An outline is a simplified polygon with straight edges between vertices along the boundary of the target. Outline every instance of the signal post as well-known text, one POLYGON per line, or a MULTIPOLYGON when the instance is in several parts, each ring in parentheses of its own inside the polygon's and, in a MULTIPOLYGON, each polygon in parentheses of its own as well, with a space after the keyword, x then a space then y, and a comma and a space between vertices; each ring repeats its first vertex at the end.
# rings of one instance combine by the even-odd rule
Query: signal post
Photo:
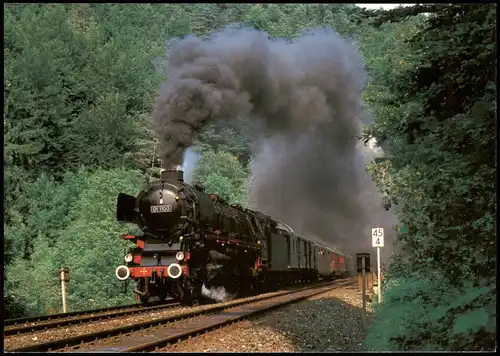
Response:
POLYGON ((357 265, 358 279, 358 283, 361 283, 362 299, 362 319, 364 327, 366 327, 366 272, 370 271, 370 253, 357 253, 357 265))
POLYGON ((378 290, 378 303, 380 304, 382 301, 382 295, 381 297, 382 292, 381 279, 380 256, 380 248, 385 246, 384 245, 384 229, 382 228, 372 228, 372 246, 376 248, 377 250, 377 268, 378 290))

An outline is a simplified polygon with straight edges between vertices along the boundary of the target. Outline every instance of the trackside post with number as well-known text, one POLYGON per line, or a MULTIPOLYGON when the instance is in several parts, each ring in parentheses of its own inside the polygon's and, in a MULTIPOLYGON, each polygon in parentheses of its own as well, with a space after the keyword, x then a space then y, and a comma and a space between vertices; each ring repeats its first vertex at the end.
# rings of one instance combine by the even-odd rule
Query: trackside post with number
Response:
POLYGON ((377 248, 377 258, 378 292, 378 303, 380 304, 382 301, 382 292, 381 279, 380 256, 380 248, 385 246, 384 245, 384 229, 382 228, 372 228, 372 246, 376 248, 377 248))

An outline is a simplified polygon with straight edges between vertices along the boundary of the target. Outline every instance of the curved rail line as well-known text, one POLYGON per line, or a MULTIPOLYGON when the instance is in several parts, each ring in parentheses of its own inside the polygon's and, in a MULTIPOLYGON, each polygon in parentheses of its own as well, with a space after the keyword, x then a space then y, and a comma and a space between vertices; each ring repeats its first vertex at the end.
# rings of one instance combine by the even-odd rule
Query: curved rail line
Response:
MULTIPOLYGON (((142 352, 155 351, 163 347, 187 338, 199 336, 207 332, 224 327, 251 317, 309 298, 315 295, 327 292, 340 286, 332 284, 329 286, 310 288, 279 296, 261 301, 252 302, 239 306, 228 308, 217 313, 202 317, 188 327, 180 325, 168 328, 160 328, 146 335, 140 335, 134 338, 121 340, 105 348, 93 348, 89 351, 97 352, 102 351, 133 352, 142 352)), ((343 286, 353 284, 350 282, 341 285, 343 286)))
MULTIPOLYGON (((210 308, 173 315, 158 319, 96 332, 84 334, 69 338, 56 340, 8 350, 8 352, 44 352, 65 349, 74 351, 78 349, 84 351, 139 351, 153 349, 160 345, 184 338, 240 319, 245 317, 306 298, 346 284, 347 283, 330 282, 318 285, 310 286, 296 290, 278 292, 271 295, 251 297, 221 305, 216 304, 210 308), (176 321, 195 318, 200 316, 200 320, 217 320, 217 325, 206 322, 196 323, 197 327, 189 330, 179 324, 177 328, 181 328, 182 332, 178 332, 167 336, 156 336, 158 328, 163 333, 167 330, 176 330, 176 321), (124 337, 123 335, 143 330, 150 329, 152 334, 148 334, 148 338, 158 339, 154 346, 150 340, 147 346, 136 340, 144 340, 144 337, 124 337), (122 334, 118 341, 125 344, 119 346, 102 347, 107 343, 107 339, 112 338, 122 334), (268 307, 256 307, 260 303, 264 303, 268 307), (245 306, 244 311, 233 311, 245 306), (231 316, 225 319, 221 316, 231 316)), ((348 284, 353 283, 349 280, 348 284)))
POLYGON ((92 322, 98 320, 107 319, 136 314, 161 309, 176 307, 180 304, 171 299, 167 301, 146 306, 139 304, 97 309, 78 312, 64 313, 29 318, 5 320, 4 329, 4 336, 8 336, 27 333, 35 331, 56 328, 65 326, 92 322))

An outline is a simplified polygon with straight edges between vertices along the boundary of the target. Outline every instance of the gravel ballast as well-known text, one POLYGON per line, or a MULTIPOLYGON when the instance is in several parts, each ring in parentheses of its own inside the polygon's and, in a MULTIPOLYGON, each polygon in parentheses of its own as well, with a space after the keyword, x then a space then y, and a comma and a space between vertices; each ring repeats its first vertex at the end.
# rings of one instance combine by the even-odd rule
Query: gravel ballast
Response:
MULTIPOLYGON (((4 338, 4 350, 8 350, 51 341, 67 338, 83 334, 107 330, 123 326, 135 324, 142 322, 163 318, 175 315, 180 315, 194 311, 210 309, 216 305, 225 305, 233 303, 235 301, 230 301, 222 303, 203 305, 194 308, 190 307, 179 307, 169 308, 155 312, 150 311, 143 314, 138 314, 91 322, 79 325, 74 325, 58 328, 36 331, 24 334, 8 336, 4 338)), ((239 301, 251 300, 259 297, 240 298, 239 301)), ((262 294, 261 296, 270 296, 280 293, 278 292, 262 294)))
MULTIPOLYGON (((269 300, 261 300, 245 305, 241 305, 226 309, 223 311, 218 311, 194 318, 192 318, 168 324, 137 331, 129 334, 123 334, 112 338, 104 339, 77 347, 79 351, 104 352, 113 351, 123 351, 130 347, 134 347, 160 339, 187 331, 188 329, 197 328, 226 320, 239 314, 247 312, 250 305, 250 310, 257 310, 263 307, 269 306, 269 300)), ((285 295, 277 299, 283 302, 289 299, 293 299, 300 295, 300 291, 298 294, 285 295)), ((311 290, 304 290, 301 294, 310 294, 311 290)), ((71 350, 61 350, 65 352, 71 350)), ((324 287, 323 290, 327 288, 332 287, 324 287)))
POLYGON ((262 316, 243 321, 221 329, 159 349, 159 352, 310 352, 364 351, 362 344, 365 334, 361 315, 362 302, 361 295, 358 291, 357 286, 348 286, 335 289, 271 312, 262 316))

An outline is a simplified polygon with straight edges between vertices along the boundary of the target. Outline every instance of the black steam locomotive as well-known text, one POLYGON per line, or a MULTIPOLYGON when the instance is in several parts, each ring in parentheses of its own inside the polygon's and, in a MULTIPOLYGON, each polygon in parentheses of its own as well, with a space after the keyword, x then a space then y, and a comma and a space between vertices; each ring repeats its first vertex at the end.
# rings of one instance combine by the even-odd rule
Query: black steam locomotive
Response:
POLYGON ((202 299, 207 290, 222 286, 232 296, 239 296, 299 281, 311 281, 320 277, 344 276, 346 272, 343 254, 317 242, 295 234, 291 228, 263 214, 235 205, 228 205, 216 194, 206 194, 201 187, 189 185, 183 182, 183 172, 174 169, 162 171, 160 180, 152 182, 135 197, 120 193, 117 204, 117 220, 135 223, 144 231, 142 236, 125 235, 120 238, 134 241, 137 247, 125 256, 126 265, 119 266, 116 270, 116 275, 119 280, 135 279, 137 285, 134 291, 142 302, 146 302, 153 296, 164 299, 169 295, 175 299, 187 304, 202 299))

